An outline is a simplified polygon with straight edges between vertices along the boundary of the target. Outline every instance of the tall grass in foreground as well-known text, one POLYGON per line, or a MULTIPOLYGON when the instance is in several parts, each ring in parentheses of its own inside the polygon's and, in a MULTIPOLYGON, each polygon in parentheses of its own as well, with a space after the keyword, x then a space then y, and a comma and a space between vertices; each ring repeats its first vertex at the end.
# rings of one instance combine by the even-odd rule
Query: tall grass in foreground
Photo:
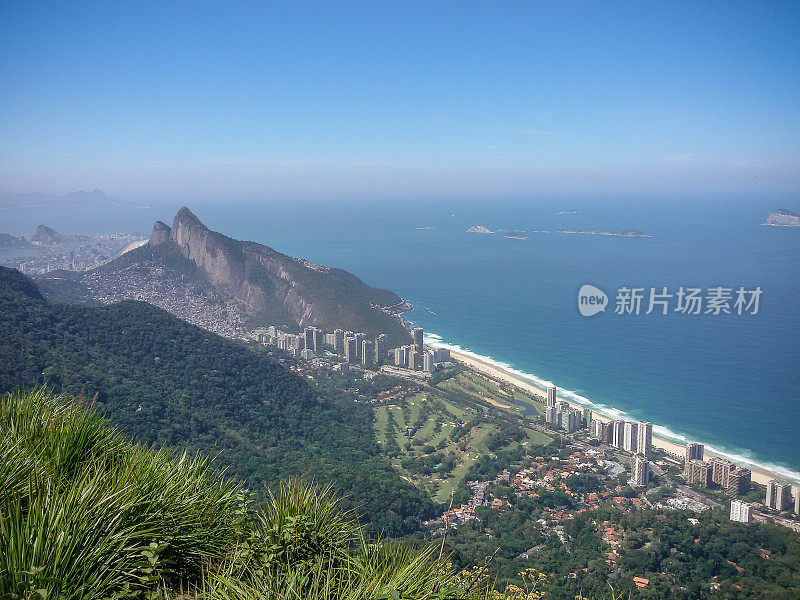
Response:
POLYGON ((86 405, 40 391, 5 395, 0 404, 0 597, 104 598, 122 590, 130 590, 132 596, 158 585, 199 578, 206 564, 221 559, 236 542, 244 524, 243 494, 235 484, 210 468, 208 459, 153 450, 129 443, 86 405))
POLYGON ((39 389, 31 392, 8 394, 0 399, 0 598, 94 599, 115 598, 193 598, 215 600, 283 599, 287 600, 474 599, 490 597, 485 582, 454 574, 436 548, 416 548, 395 542, 367 540, 353 513, 339 510, 330 487, 316 488, 296 480, 285 483, 261 513, 251 509, 246 491, 211 467, 209 459, 151 449, 128 442, 86 404, 39 389))

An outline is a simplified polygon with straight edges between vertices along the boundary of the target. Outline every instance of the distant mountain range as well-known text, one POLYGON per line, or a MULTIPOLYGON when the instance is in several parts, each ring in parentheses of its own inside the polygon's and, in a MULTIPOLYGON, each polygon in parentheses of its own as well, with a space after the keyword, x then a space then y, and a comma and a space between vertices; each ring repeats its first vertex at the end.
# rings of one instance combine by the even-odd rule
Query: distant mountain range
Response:
POLYGON ((285 255, 259 243, 236 240, 209 229, 187 208, 179 210, 170 226, 158 220, 154 225, 149 242, 88 273, 52 273, 37 280, 46 296, 54 300, 85 303, 88 298, 108 302, 124 299, 145 299, 180 315, 183 310, 196 313, 203 310, 203 303, 217 307, 224 305, 247 328, 275 325, 296 329, 317 325, 331 332, 336 328, 365 333, 370 338, 386 332, 390 344, 400 345, 409 339, 409 334, 397 316, 407 308, 402 298, 390 291, 371 287, 349 272, 285 255), (72 291, 67 295, 63 290, 67 284, 72 291), (152 297, 142 296, 143 290, 148 290, 152 297), (186 293, 193 289, 193 296, 187 300, 186 293), (191 310, 186 308, 187 301, 194 303, 191 310))
POLYGON ((11 208, 28 208, 52 206, 77 205, 90 206, 115 206, 123 204, 121 200, 96 189, 92 191, 77 191, 62 195, 55 195, 36 192, 30 193, 0 192, 0 207, 11 208))

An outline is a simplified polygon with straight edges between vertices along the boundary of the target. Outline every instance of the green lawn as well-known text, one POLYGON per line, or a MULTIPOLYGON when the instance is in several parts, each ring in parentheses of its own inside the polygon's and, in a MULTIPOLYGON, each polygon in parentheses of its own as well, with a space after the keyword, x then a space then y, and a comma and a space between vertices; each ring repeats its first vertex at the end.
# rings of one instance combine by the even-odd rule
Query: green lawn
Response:
MULTIPOLYGON (((487 439, 496 429, 497 425, 483 421, 483 406, 487 406, 487 397, 508 406, 509 418, 518 419, 522 409, 510 403, 512 397, 534 404, 529 397, 511 387, 505 389, 512 394, 502 392, 498 384, 476 373, 466 372, 441 383, 439 387, 445 394, 437 393, 437 388, 416 394, 406 399, 401 406, 389 405, 375 407, 375 425, 377 440, 385 442, 389 411, 397 423, 396 439, 402 454, 391 462, 401 475, 423 489, 439 502, 447 502, 453 489, 458 485, 478 458, 488 452, 487 439), (419 458, 425 455, 423 449, 425 445, 438 446, 443 440, 447 443, 444 448, 435 450, 458 457, 455 468, 445 477, 436 472, 426 476, 407 471, 402 468, 404 458, 419 458), (476 419, 479 424, 464 438, 466 445, 464 450, 460 450, 460 441, 451 441, 450 436, 457 423, 465 423, 476 419), (410 439, 406 434, 407 428, 415 425, 424 410, 429 412, 410 439), (446 396, 449 391, 464 396, 463 400, 446 396), (441 428, 435 432, 437 419, 441 424, 441 428), (411 446, 407 451, 406 444, 410 442, 411 446)), ((550 443, 549 437, 525 426, 524 430, 532 452, 535 446, 550 443)), ((507 448, 518 447, 516 442, 507 448)), ((498 411, 493 411, 493 419, 498 411)))

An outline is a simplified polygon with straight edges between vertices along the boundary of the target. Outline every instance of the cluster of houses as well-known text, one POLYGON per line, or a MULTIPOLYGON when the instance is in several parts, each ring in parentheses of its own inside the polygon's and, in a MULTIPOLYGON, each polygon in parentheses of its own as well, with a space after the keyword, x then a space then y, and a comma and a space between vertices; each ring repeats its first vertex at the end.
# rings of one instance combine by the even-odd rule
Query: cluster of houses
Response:
POLYGON ((455 527, 468 521, 475 519, 479 519, 475 513, 476 507, 484 505, 486 489, 490 482, 488 481, 472 481, 467 483, 471 490, 471 495, 467 504, 462 504, 458 507, 452 507, 436 519, 425 522, 426 525, 439 527, 440 531, 447 527, 455 527))

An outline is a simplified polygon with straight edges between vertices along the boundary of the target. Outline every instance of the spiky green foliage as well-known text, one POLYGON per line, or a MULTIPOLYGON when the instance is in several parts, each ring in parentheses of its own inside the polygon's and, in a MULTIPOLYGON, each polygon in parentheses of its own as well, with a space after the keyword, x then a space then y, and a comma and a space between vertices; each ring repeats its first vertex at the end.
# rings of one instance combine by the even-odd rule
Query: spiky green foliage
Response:
POLYGON ((239 536, 244 518, 241 489, 209 467, 209 459, 152 450, 126 442, 86 405, 65 401, 42 390, 8 395, 0 403, 0 596, 28 598, 34 590, 46 590, 47 597, 101 599, 123 588, 146 589, 156 582, 198 577, 207 561, 219 560, 239 536))
POLYGON ((0 598, 38 598, 81 599, 178 597, 217 600, 283 599, 287 600, 478 599, 487 590, 453 573, 435 547, 417 548, 396 542, 367 540, 353 512, 339 509, 339 500, 330 487, 318 488, 295 478, 280 487, 261 512, 253 510, 246 492, 210 466, 210 459, 148 448, 128 442, 84 403, 40 390, 0 397, 0 598))
POLYGON ((416 548, 408 544, 392 541, 371 541, 365 538, 354 514, 337 509, 338 499, 329 487, 317 488, 294 478, 282 486, 279 493, 270 497, 269 504, 252 529, 248 540, 237 548, 237 552, 225 567, 210 577, 202 596, 214 600, 253 600, 267 598, 322 600, 437 599, 477 598, 481 590, 465 595, 469 584, 455 575, 431 546, 416 548))

